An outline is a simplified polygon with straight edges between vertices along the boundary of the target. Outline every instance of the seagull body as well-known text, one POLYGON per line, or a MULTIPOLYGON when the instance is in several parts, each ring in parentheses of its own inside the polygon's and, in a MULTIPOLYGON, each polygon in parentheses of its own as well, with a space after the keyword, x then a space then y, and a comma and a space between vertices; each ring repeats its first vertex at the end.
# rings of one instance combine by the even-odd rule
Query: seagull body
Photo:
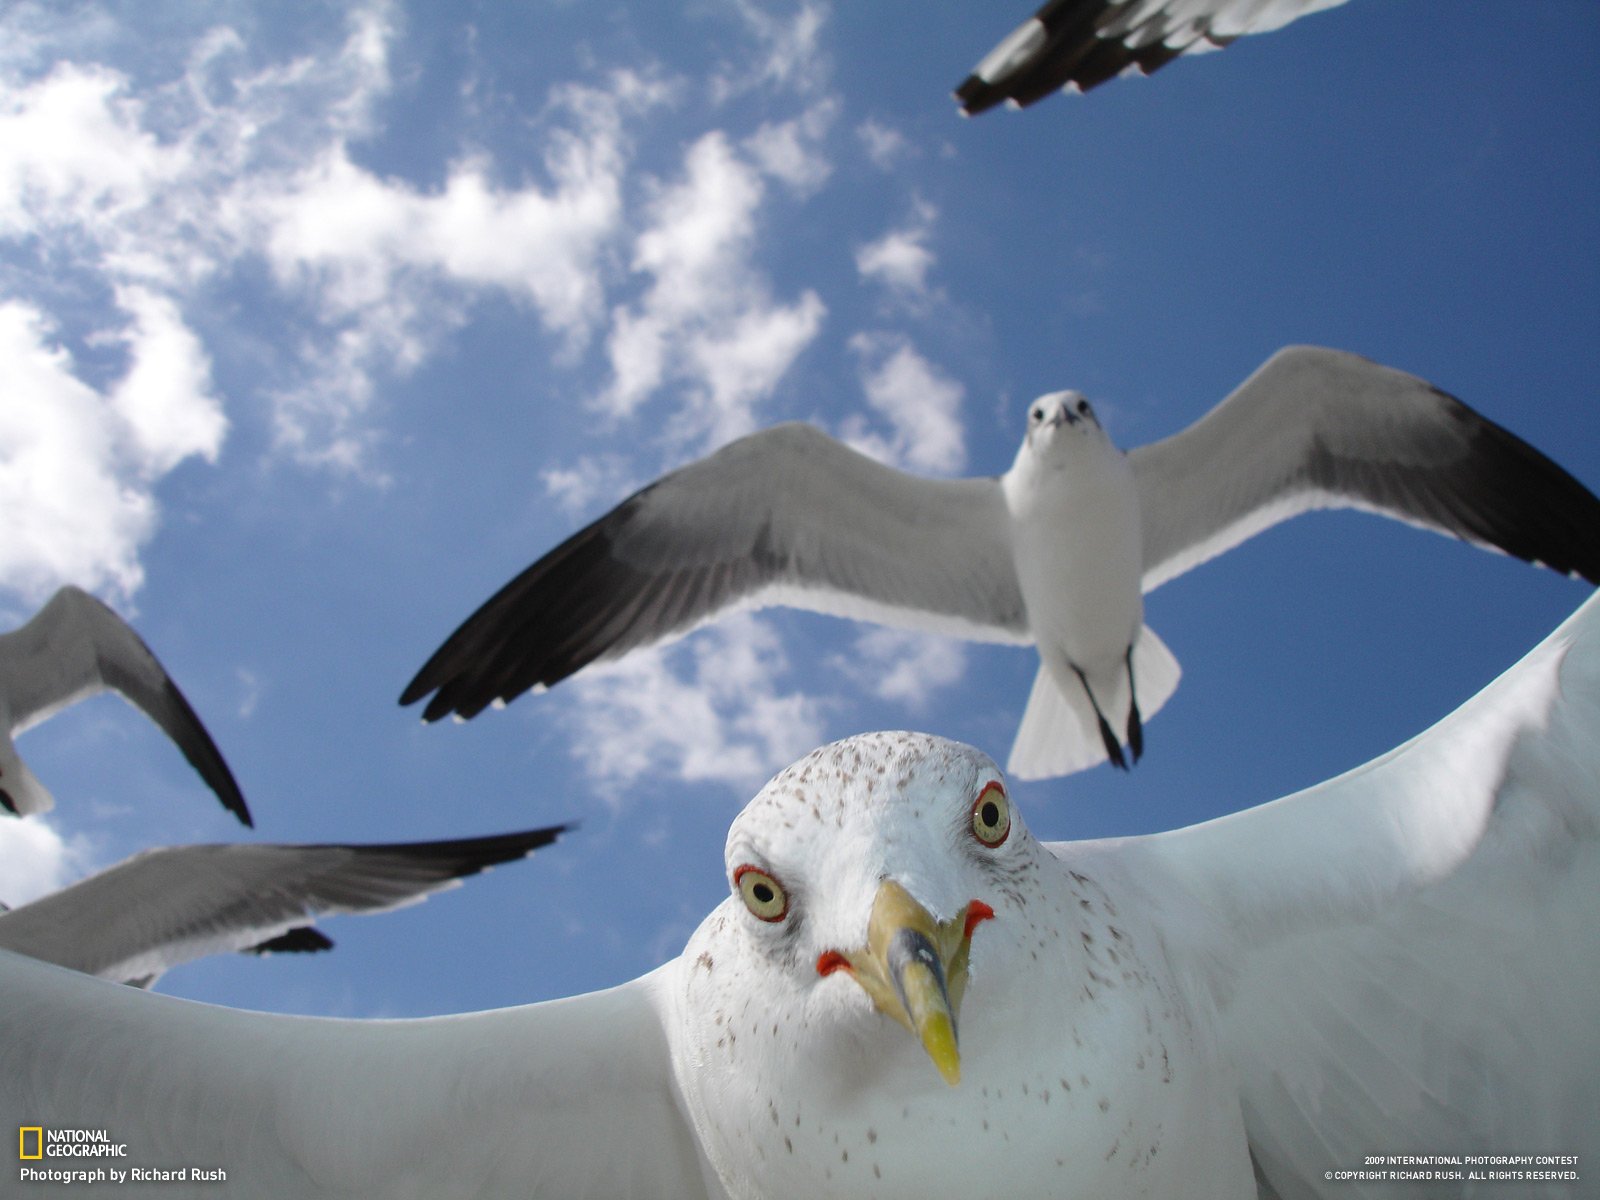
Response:
POLYGON ((492 866, 522 858, 555 840, 567 827, 555 826, 490 837, 392 844, 245 844, 176 846, 144 851, 65 888, 0 914, 0 947, 114 981, 147 987, 173 966, 212 954, 239 951, 271 952, 330 949, 333 943, 308 925, 315 918, 340 914, 375 914, 418 902, 492 866))
POLYGON ((976 115, 1003 102, 1024 108, 1058 90, 1087 91, 1134 68, 1147 75, 1181 55, 1224 48, 1239 36, 1274 31, 1303 16, 1339 5, 1345 0, 1049 0, 1035 14, 1012 31, 987 54, 954 93, 965 115, 976 115))
POLYGON ((1184 431, 1125 455, 1109 441, 1086 400, 1074 391, 1051 394, 1030 405, 1026 435, 1012 468, 1000 478, 943 480, 911 476, 870 460, 808 425, 787 424, 749 436, 656 481, 563 543, 503 587, 442 644, 401 695, 403 705, 427 697, 426 721, 454 712, 464 719, 528 690, 549 687, 589 664, 683 634, 732 607, 780 604, 987 641, 1037 645, 1042 660, 1007 766, 1021 779, 1063 774, 1141 749, 1143 721, 1163 705, 1180 677, 1176 659, 1143 623, 1141 594, 1278 522, 1314 508, 1351 507, 1372 511, 1600 582, 1600 500, 1548 458, 1421 379, 1344 352, 1312 346, 1281 349, 1215 409, 1184 431))
POLYGON ((152 720, 169 736, 227 809, 248 827, 253 824, 246 802, 214 742, 180 690, 136 632, 105 604, 75 586, 62 587, 25 625, 0 636, 0 807, 19 815, 50 811, 55 800, 18 754, 12 738, 74 702, 113 689, 152 720))
MULTIPOLYGON (((1434 728, 1368 765, 1274 803, 1166 834, 1082 843, 1038 843, 1027 830, 997 766, 973 748, 919 734, 867 734, 817 750, 770 781, 732 824, 724 851, 729 892, 677 958, 631 984, 568 999, 459 1017, 366 1022, 249 1014, 133 991, 0 952, 0 1110, 46 1128, 104 1128, 128 1147, 127 1164, 187 1162, 225 1168, 230 1195, 429 1197, 500 1195, 717 1200, 816 1197, 1369 1197, 1393 1194, 1394 1183, 1346 1177, 1374 1153, 1575 1154, 1577 1174, 1600 1148, 1600 1021, 1600 741, 1600 601, 1591 600, 1523 661, 1434 728)), ((1473 1183, 1433 1181, 1430 1197, 1475 1196, 1473 1183)), ((1578 1186, 1555 1182, 1528 1195, 1572 1195, 1578 1186)))

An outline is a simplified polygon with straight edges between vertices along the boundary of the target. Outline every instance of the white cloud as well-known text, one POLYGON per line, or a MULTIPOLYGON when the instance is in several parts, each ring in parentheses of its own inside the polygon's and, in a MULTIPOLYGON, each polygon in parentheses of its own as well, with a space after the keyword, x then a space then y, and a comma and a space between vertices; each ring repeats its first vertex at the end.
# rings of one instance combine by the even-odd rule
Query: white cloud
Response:
POLYGON ((776 632, 758 617, 744 612, 732 615, 675 646, 642 650, 584 673, 567 685, 577 696, 577 705, 568 719, 574 735, 575 753, 604 792, 611 795, 654 774, 743 788, 753 787, 823 739, 819 702, 799 692, 780 692, 778 682, 788 667, 776 632))
POLYGON ((43 817, 14 818, 0 816, 0 890, 0 902, 16 907, 59 889, 83 874, 88 866, 88 849, 84 840, 77 837, 65 838, 43 817))
POLYGON ((838 101, 830 99, 814 104, 798 117, 786 121, 765 123, 744 142, 744 148, 765 173, 780 180, 802 195, 813 193, 824 184, 831 172, 831 164, 821 153, 819 147, 837 115, 838 101))
POLYGON ((44 313, 18 301, 0 303, 0 453, 0 510, 6 514, 6 535, 0 538, 0 581, 34 600, 69 580, 92 590, 108 586, 130 596, 143 579, 137 551, 155 530, 155 505, 133 432, 106 398, 78 378, 70 354, 53 340, 56 331, 44 313))
POLYGON ((956 682, 966 670, 965 643, 953 638, 914 631, 880 627, 867 629, 857 638, 851 656, 834 656, 829 662, 863 689, 881 699, 903 703, 914 710, 921 711, 933 693, 956 682))
POLYGON ((153 189, 183 173, 185 155, 181 149, 164 147, 141 126, 143 107, 125 94, 126 80, 104 67, 62 63, 44 78, 28 86, 0 90, 0 236, 21 236, 51 228, 76 227, 99 232, 113 226, 130 211, 144 205, 153 189))
POLYGON ((826 308, 809 289, 789 305, 772 300, 767 280, 752 263, 757 213, 765 193, 759 171, 738 156, 723 132, 714 130, 698 139, 686 153, 682 180, 659 189, 650 207, 650 223, 636 240, 632 267, 652 280, 637 304, 616 308, 607 347, 613 378, 595 403, 614 418, 629 416, 662 386, 679 382, 687 388, 683 411, 672 424, 675 438, 717 444, 755 428, 755 410, 819 330, 826 308))
POLYGON ((871 430, 863 417, 857 416, 844 422, 841 435, 849 444, 883 462, 913 470, 938 474, 956 474, 966 463, 964 432, 958 415, 965 389, 920 355, 904 336, 884 334, 856 334, 849 343, 861 360, 861 381, 869 403, 888 424, 891 432, 887 438, 871 430))
POLYGON ((777 87, 806 93, 822 87, 829 67, 821 50, 821 33, 828 16, 826 5, 808 0, 799 4, 788 19, 768 12, 750 0, 734 0, 734 10, 756 42, 757 54, 733 66, 725 67, 711 79, 711 95, 719 103, 757 87, 777 87))
POLYGON ((883 285, 905 299, 921 299, 928 294, 927 276, 937 260, 927 245, 937 211, 925 202, 917 201, 910 219, 906 224, 887 233, 881 238, 858 249, 855 258, 858 272, 865 278, 883 285))
POLYGON ((886 172, 896 169, 904 159, 912 154, 914 148, 900 132, 869 117, 856 127, 856 133, 870 161, 878 168, 886 172))
POLYGON ((574 516, 594 512, 598 507, 612 507, 639 487, 628 460, 617 454, 581 455, 569 465, 544 469, 540 474, 547 493, 555 499, 567 513, 574 516))
POLYGON ((228 425, 219 400, 211 392, 210 363, 198 337, 184 323, 174 301, 140 286, 118 287, 115 302, 131 317, 131 325, 114 336, 128 346, 129 368, 112 389, 107 401, 125 426, 146 478, 162 476, 192 454, 215 462, 228 425))

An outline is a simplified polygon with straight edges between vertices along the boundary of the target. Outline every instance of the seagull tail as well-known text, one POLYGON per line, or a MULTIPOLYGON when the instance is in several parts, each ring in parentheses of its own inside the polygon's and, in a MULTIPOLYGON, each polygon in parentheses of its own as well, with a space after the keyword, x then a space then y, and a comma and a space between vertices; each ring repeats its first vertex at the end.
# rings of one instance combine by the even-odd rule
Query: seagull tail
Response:
MULTIPOLYGON (((1076 686, 1063 693, 1046 664, 1041 663, 1006 767, 1009 774, 1018 779, 1037 779, 1068 774, 1094 765, 1108 758, 1101 731, 1101 721, 1085 688, 1076 686)), ((1141 716, 1146 721, 1158 711, 1174 691, 1182 671, 1173 654, 1148 626, 1142 628, 1132 650, 1131 665, 1141 716)), ((1110 710, 1119 711, 1129 702, 1126 689, 1111 698, 1110 710)))

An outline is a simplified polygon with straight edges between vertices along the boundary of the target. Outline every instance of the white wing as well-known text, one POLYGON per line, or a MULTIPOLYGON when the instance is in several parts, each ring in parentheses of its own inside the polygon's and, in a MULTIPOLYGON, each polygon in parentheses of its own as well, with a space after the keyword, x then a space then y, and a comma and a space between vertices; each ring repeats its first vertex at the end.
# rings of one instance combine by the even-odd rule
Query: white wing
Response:
POLYGON ((468 719, 495 701, 508 701, 530 688, 552 685, 588 664, 689 631, 732 606, 784 604, 837 615, 1003 642, 1031 643, 1012 559, 1009 518, 997 479, 935 480, 912 476, 877 463, 807 425, 788 423, 745 437, 645 488, 541 558, 477 610, 432 656, 400 696, 405 705, 436 691, 422 714, 427 721, 454 712, 468 719))
MULTIPOLYGON (((1578 1172, 1589 1179, 1600 1154, 1600 765, 1600 602, 1591 600, 1527 658, 1438 725, 1382 759, 1287 799, 1188 829, 1119 843, 1113 849, 1162 901, 1173 951, 1209 983, 1220 1012, 1219 1037, 1238 1068, 1247 1133, 1260 1168, 1281 1197, 1393 1195, 1393 1181, 1327 1181, 1324 1173, 1362 1169, 1368 1154, 1579 1154, 1578 1172)), ((1428 1196, 1479 1195, 1468 1187, 1431 1185, 1428 1196)))
POLYGON ((993 48, 954 93, 966 115, 975 115, 1006 100, 1022 108, 1064 87, 1086 91, 1135 67, 1146 76, 1180 55, 1222 48, 1241 35, 1273 31, 1304 15, 1341 4, 1345 0, 1050 0, 993 48))
MULTIPOLYGON (((695 1141, 679 1105, 662 1024, 663 995, 676 963, 616 989, 538 1005, 426 1020, 350 1021, 241 1012, 128 989, 0 950, 0 1109, 13 1124, 104 1131, 128 1150, 116 1167, 188 1165, 224 1169, 228 1197, 448 1200, 453 1197, 709 1198, 695 1141)), ((88 1159, 45 1159, 40 1166, 84 1165, 88 1159)))
POLYGON ((325 915, 380 912, 421 900, 491 866, 521 858, 554 840, 566 827, 558 826, 490 837, 429 842, 362 845, 189 845, 146 851, 68 887, 0 915, 0 947, 112 980, 147 985, 173 967, 206 955, 252 949, 325 915))
POLYGON ((1281 349, 1210 413, 1180 433, 1129 453, 1140 499, 1144 550, 1143 588, 1148 591, 1272 525, 1313 508, 1362 508, 1600 583, 1600 499, 1539 451, 1421 379, 1345 352, 1300 345, 1281 349))
MULTIPOLYGON (((108 689, 115 690, 157 724, 178 747, 225 807, 248 826, 253 824, 248 808, 230 771, 206 729, 170 676, 138 634, 110 608, 77 587, 62 587, 27 624, 0 637, 0 685, 13 736, 46 719, 65 706, 108 689)), ((29 813, 50 808, 48 794, 21 788, 9 793, 14 811, 29 813)))

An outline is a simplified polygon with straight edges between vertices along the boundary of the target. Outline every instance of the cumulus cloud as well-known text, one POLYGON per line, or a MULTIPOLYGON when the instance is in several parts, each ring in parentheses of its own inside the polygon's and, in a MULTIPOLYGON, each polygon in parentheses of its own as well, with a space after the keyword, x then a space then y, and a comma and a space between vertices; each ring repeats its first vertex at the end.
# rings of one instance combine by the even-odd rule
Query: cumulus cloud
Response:
POLYGON ((802 195, 813 193, 825 183, 832 169, 830 161, 821 153, 820 145, 837 115, 838 102, 830 99, 813 104, 798 117, 786 121, 765 123, 744 142, 745 149, 765 173, 780 180, 802 195))
POLYGON ((547 492, 570 516, 590 513, 600 508, 613 506, 638 488, 639 482, 633 474, 631 464, 618 454, 583 455, 568 465, 548 468, 540 473, 547 492))
POLYGON ((684 405, 671 430, 676 440, 718 444, 755 428, 755 407, 765 399, 820 328, 825 309, 818 295, 808 290, 790 304, 773 300, 768 282, 752 261, 758 214, 765 192, 760 171, 741 157, 721 130, 701 136, 686 152, 682 179, 658 190, 650 207, 649 222, 634 244, 633 269, 651 280, 639 301, 615 309, 607 348, 613 379, 595 403, 613 418, 629 416, 661 387, 674 382, 684 387, 684 405))
POLYGON ((825 4, 809 0, 798 5, 788 17, 770 12, 750 0, 734 0, 733 8, 755 43, 755 53, 715 73, 711 80, 711 95, 719 103, 761 86, 806 92, 818 90, 826 78, 828 67, 821 49, 821 35, 828 16, 825 4))
POLYGON ((914 148, 899 131, 872 118, 868 118, 857 126, 855 132, 869 160, 879 169, 886 172, 893 170, 912 154, 914 148))
POLYGON ((887 436, 874 430, 861 415, 847 420, 842 427, 842 437, 855 448, 889 464, 916 471, 946 475, 958 473, 966 462, 965 440, 959 412, 965 389, 918 353, 909 340, 899 334, 855 334, 849 345, 859 358, 861 382, 869 404, 888 426, 887 436))
POLYGON ((657 774, 748 789, 823 740, 820 702, 800 692, 779 690, 788 664, 775 631, 757 616, 735 614, 675 645, 642 650, 584 673, 569 684, 578 701, 568 720, 574 736, 575 752, 604 793, 618 794, 621 788, 657 774))
POLYGON ((0 580, 35 600, 69 580, 91 589, 109 587, 129 597, 143 579, 137 554, 155 528, 154 480, 191 454, 214 459, 225 427, 219 407, 207 390, 208 370, 203 354, 169 302, 150 293, 129 290, 119 295, 133 319, 116 337, 128 346, 129 366, 106 395, 82 381, 47 314, 17 300, 0 305, 0 440, 0 509, 7 513, 7 536, 0 539, 0 580))
POLYGON ((936 211, 931 205, 918 200, 908 223, 857 249, 855 260, 858 271, 863 278, 883 285, 902 298, 919 300, 928 294, 927 276, 937 260, 928 246, 936 211))
POLYGON ((35 816, 21 819, 9 818, 0 821, 0 884, 4 890, 0 895, 0 902, 16 907, 59 889, 85 873, 89 866, 87 843, 80 837, 65 838, 43 817, 35 816))
POLYGON ((831 657, 830 663, 867 692, 881 699, 899 702, 916 711, 922 710, 933 694, 957 681, 965 671, 966 655, 964 642, 946 636, 889 628, 872 628, 863 631, 856 640, 851 655, 831 657))

